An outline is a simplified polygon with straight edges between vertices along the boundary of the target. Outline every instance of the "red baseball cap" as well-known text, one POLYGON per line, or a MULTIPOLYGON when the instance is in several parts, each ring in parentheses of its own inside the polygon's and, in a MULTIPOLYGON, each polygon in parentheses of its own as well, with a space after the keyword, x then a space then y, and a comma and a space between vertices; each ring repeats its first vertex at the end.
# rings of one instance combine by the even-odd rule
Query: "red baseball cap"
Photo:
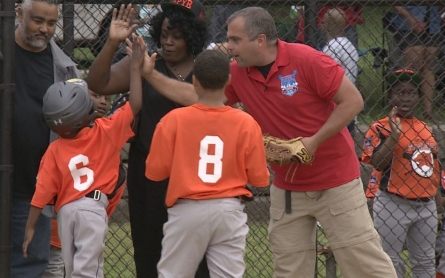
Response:
POLYGON ((178 7, 182 9, 188 13, 190 15, 195 16, 201 19, 204 19, 205 15, 204 14, 204 9, 202 3, 198 0, 170 0, 167 2, 161 3, 161 7, 163 11, 167 11, 173 7, 178 7))

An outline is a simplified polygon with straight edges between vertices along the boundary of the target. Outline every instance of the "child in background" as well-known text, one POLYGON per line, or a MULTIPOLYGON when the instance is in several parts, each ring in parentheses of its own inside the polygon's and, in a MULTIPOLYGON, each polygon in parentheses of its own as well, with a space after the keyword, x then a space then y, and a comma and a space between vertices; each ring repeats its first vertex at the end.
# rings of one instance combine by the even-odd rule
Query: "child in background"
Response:
POLYGON ((411 272, 414 277, 432 277, 436 276, 435 261, 435 246, 437 231, 437 211, 435 199, 441 179, 438 158, 438 145, 431 130, 426 123, 418 119, 415 114, 416 108, 419 103, 421 78, 411 69, 402 68, 389 73, 387 77, 389 101, 393 108, 387 117, 378 120, 372 123, 365 137, 362 159, 364 163, 371 164, 376 170, 381 171, 381 177, 379 181, 379 187, 375 195, 373 205, 374 225, 381 237, 383 250, 390 256, 397 271, 398 277, 404 277, 406 271, 404 262, 401 256, 405 243, 407 248, 411 265, 411 272))
POLYGON ((162 253, 158 268, 159 277, 193 277, 204 255, 206 257, 211 277, 242 277, 245 269, 244 256, 248 226, 243 200, 247 197, 252 197, 252 193, 246 188, 246 183, 263 188, 269 184, 269 172, 267 168, 261 129, 255 120, 248 114, 224 104, 226 98, 224 92, 226 85, 230 83, 230 68, 228 58, 218 50, 206 50, 196 57, 193 68, 193 85, 198 96, 198 102, 190 106, 173 110, 163 117, 156 127, 149 154, 146 161, 146 177, 157 182, 170 177, 166 197, 166 204, 168 208, 168 220, 164 225, 164 237, 162 241, 162 253))
POLYGON ((50 144, 41 161, 35 193, 31 202, 31 208, 27 222, 23 247, 23 256, 27 257, 27 248, 33 237, 35 224, 44 206, 56 198, 55 209, 58 219, 58 229, 62 245, 62 254, 67 277, 103 277, 103 255, 108 227, 107 209, 110 201, 114 198, 115 190, 119 178, 120 150, 134 134, 131 127, 135 117, 140 111, 142 99, 141 68, 146 52, 146 45, 141 37, 137 37, 133 43, 131 58, 131 69, 130 100, 110 117, 93 120, 95 116, 93 104, 84 81, 78 79, 70 82, 59 82, 51 85, 44 97, 43 112, 47 125, 61 137, 50 144))

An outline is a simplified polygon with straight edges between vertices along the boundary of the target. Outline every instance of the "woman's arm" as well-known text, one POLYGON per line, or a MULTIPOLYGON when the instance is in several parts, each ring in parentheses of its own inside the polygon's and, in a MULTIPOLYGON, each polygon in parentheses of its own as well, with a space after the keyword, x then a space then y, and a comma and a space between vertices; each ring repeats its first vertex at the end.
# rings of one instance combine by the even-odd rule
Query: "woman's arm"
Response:
POLYGON ((112 60, 115 53, 118 49, 121 42, 128 38, 137 26, 138 25, 130 25, 134 12, 130 4, 126 8, 123 4, 118 13, 117 9, 113 9, 113 15, 110 27, 109 36, 102 50, 96 58, 89 71, 87 81, 89 88, 99 94, 103 94, 107 95, 125 92, 129 90, 130 76, 130 61, 128 57, 126 57, 112 66, 112 60))

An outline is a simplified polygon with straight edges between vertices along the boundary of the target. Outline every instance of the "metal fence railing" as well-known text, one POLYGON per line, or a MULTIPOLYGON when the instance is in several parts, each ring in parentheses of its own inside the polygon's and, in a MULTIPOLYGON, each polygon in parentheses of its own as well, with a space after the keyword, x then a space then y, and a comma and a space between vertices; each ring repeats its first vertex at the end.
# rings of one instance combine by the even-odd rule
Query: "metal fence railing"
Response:
MULTIPOLYGON (((353 49, 341 49, 350 55, 347 63, 353 63, 347 70, 353 78, 365 101, 365 108, 358 116, 354 126, 357 156, 360 159, 364 148, 368 142, 365 135, 371 123, 387 116, 392 106, 387 96, 388 83, 384 80, 388 73, 399 67, 409 67, 418 72, 421 78, 421 94, 418 106, 415 111, 416 115, 430 126, 438 144, 438 160, 445 158, 445 109, 445 4, 440 0, 414 1, 378 1, 374 0, 320 1, 220 1, 204 1, 206 20, 212 32, 211 36, 216 43, 223 41, 225 32, 222 19, 218 21, 219 9, 229 7, 233 10, 243 6, 256 5, 265 7, 275 18, 279 37, 285 41, 305 43, 336 56, 328 44, 333 37, 346 37, 353 45, 353 49), (399 34, 406 34, 404 25, 399 24, 398 11, 395 6, 389 6, 393 2, 408 9, 407 4, 422 7, 411 11, 421 11, 415 19, 418 23, 410 23, 407 30, 420 30, 423 47, 414 44, 399 34), (340 5, 345 21, 345 28, 340 28, 334 17, 328 14, 333 5, 340 5)), ((106 40, 106 32, 109 22, 107 18, 116 3, 127 3, 131 1, 99 0, 73 0, 60 2, 60 16, 54 38, 64 51, 77 63, 80 70, 86 76, 89 68, 106 40)), ((270 202, 267 189, 254 191, 256 195, 255 201, 248 204, 246 208, 249 218, 250 231, 247 240, 245 277, 273 277, 272 253, 269 248, 267 231, 270 202)), ((105 277, 136 277, 130 231, 127 197, 125 194, 110 220, 105 260, 105 277)), ((341 277, 321 225, 317 233, 317 277, 341 277)), ((143 36, 149 36, 150 17, 156 10, 158 1, 147 2, 133 1, 140 9, 139 15, 141 24, 136 31, 143 36)), ((413 250, 404 240, 401 265, 406 266, 407 277, 411 277, 411 262, 407 250, 413 250)), ((439 237, 435 225, 417 232, 418 246, 432 233, 439 237), (421 234, 426 230, 429 234, 421 234)), ((367 186, 373 167, 362 163, 361 168, 363 183, 367 186)), ((10 68, 0 60, 3 74, 2 85, 11 83, 10 77, 4 73, 10 68)), ((5 112, 5 94, 9 92, 1 85, 3 112, 5 112)), ((5 47, 5 32, 0 36, 1 46, 5 47)), ((0 24, 2 19, 7 13, 0 9, 0 24)), ((122 154, 125 160, 128 148, 124 148, 122 154)), ((1 186, 8 184, 3 177, 1 186)), ((5 48, 2 56, 7 60, 5 48)), ((7 226, 1 225, 0 230, 4 230, 7 226)), ((6 171, 8 167, 3 167, 0 171, 6 171)), ((442 250, 438 250, 436 254, 441 255, 442 250)), ((7 253, 2 251, 2 255, 7 257, 7 253)), ((2 165, 10 163, 3 160, 2 165)), ((370 186, 375 184, 371 178, 370 186)), ((15 42, 9 40, 10 46, 15 42)), ((430 211, 430 216, 436 212, 430 211)), ((2 246, 9 246, 7 242, 2 246)))

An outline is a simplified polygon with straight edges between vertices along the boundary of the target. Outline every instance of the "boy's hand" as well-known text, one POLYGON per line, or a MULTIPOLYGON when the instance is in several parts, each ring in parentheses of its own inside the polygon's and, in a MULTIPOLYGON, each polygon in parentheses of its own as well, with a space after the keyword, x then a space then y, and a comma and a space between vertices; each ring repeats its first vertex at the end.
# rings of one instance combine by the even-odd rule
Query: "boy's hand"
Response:
MULTIPOLYGON (((157 53, 154 53, 150 56, 146 50, 143 59, 142 72, 142 76, 150 75, 153 71, 157 55, 157 53)), ((131 41, 127 38, 126 40, 127 46, 126 48, 128 56, 131 58, 133 50, 132 49, 133 45, 132 41, 131 41)), ((132 38, 134 42, 137 37, 137 34, 132 34, 132 38)))
POLYGON ((26 228, 25 232, 25 236, 24 241, 22 247, 23 255, 26 259, 27 255, 27 250, 28 246, 32 239, 34 234, 34 229, 30 228, 26 228))
POLYGON ((112 20, 110 26, 108 40, 119 43, 123 41, 131 35, 138 25, 136 24, 131 25, 131 21, 133 17, 135 12, 133 8, 132 8, 130 3, 125 9, 125 4, 122 4, 118 13, 117 8, 113 10, 112 20))
POLYGON ((396 140, 398 141, 402 132, 402 125, 400 119, 401 118, 396 117, 396 114, 398 110, 397 106, 394 106, 390 112, 389 117, 389 122, 391 129, 391 137, 396 140))
MULTIPOLYGON (((141 70, 144 62, 145 53, 147 53, 147 46, 144 41, 142 37, 134 35, 133 36, 133 42, 131 47, 131 51, 129 51, 129 46, 127 46, 127 51, 129 54, 132 68, 141 70)), ((129 45, 128 41, 129 41, 127 38, 127 44, 129 45)))

